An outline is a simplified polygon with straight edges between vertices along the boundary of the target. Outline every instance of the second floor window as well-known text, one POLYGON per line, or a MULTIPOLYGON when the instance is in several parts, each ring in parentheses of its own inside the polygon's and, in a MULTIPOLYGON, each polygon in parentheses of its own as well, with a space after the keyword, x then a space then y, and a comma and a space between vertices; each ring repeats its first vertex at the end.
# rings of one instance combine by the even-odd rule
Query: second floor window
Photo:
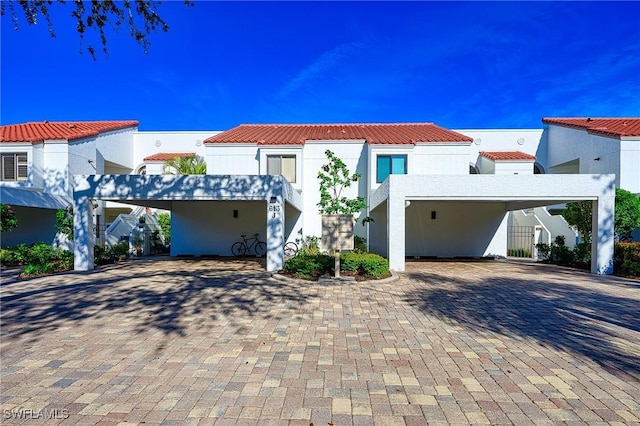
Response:
POLYGON ((28 172, 27 153, 4 153, 0 155, 1 178, 2 181, 23 181, 27 180, 28 172))
POLYGON ((272 175, 282 175, 286 178, 288 182, 292 183, 296 183, 296 157, 292 155, 267 155, 267 174, 272 175))
POLYGON ((381 183, 387 178, 389 174, 407 174, 407 155, 377 155, 376 182, 381 183))

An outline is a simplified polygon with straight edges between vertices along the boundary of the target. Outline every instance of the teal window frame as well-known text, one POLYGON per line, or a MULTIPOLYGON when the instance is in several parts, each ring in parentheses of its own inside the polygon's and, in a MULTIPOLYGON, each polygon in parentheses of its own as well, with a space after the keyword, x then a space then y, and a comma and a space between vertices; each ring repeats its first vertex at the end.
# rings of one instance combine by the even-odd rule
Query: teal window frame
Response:
POLYGON ((398 155, 390 154, 388 155, 378 155, 376 159, 376 183, 381 183, 391 174, 407 174, 407 155, 398 155))

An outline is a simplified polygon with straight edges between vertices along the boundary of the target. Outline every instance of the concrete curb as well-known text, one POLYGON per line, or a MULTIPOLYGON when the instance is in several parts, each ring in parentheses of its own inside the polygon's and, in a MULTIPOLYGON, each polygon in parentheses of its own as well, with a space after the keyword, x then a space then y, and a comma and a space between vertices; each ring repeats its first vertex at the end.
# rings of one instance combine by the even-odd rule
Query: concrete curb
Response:
POLYGON ((383 284, 393 282, 399 279, 398 275, 395 271, 391 270, 391 276, 389 277, 378 280, 365 280, 367 281, 344 280, 336 279, 338 280, 325 279, 321 281, 316 281, 293 278, 281 275, 277 272, 271 274, 271 277, 279 281, 301 284, 323 284, 327 285, 348 284, 383 284))

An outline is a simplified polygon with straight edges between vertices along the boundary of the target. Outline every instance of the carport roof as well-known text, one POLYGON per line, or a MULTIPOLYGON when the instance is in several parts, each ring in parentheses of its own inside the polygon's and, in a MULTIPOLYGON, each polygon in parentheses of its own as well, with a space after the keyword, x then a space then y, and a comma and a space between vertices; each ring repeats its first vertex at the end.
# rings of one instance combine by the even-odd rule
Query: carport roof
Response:
POLYGON ((352 124, 244 124, 206 139, 205 144, 224 143, 255 143, 259 145, 303 145, 306 141, 319 140, 364 140, 369 144, 409 144, 437 142, 451 142, 455 143, 466 142, 470 143, 474 140, 469 137, 436 125, 432 123, 372 123, 352 124))

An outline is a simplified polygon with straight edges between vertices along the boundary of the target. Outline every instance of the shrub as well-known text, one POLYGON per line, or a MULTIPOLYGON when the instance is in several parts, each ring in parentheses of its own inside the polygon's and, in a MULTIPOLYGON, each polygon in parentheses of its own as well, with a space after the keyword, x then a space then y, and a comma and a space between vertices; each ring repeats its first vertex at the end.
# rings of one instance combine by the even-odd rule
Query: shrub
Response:
POLYGON ((299 248, 298 255, 315 255, 320 254, 319 245, 319 238, 315 236, 307 236, 299 241, 299 248))
POLYGON ((640 243, 621 242, 619 243, 615 243, 614 248, 614 270, 618 274, 637 277, 640 276, 640 243))
POLYGON ((125 259, 129 257, 130 253, 129 243, 125 241, 122 241, 118 243, 111 246, 110 247, 112 254, 115 256, 116 260, 121 260, 125 259))
POLYGON ((354 251, 362 253, 366 253, 368 251, 366 242, 366 238, 355 235, 354 238, 354 251))
POLYGON ((389 275, 389 267, 388 260, 374 253, 361 253, 353 251, 341 254, 341 269, 347 271, 352 271, 365 276, 375 278, 381 278, 389 275))
POLYGON ((285 261, 284 270, 285 272, 295 274, 297 277, 307 279, 315 279, 322 275, 333 272, 335 259, 333 256, 318 253, 318 254, 300 254, 285 261))
POLYGON ((574 252, 566 246, 564 235, 558 235, 550 246, 544 243, 539 243, 535 245, 538 250, 539 256, 544 260, 546 260, 552 263, 566 264, 573 263, 575 260, 574 252))
POLYGON ((43 242, 34 244, 28 248, 23 245, 17 247, 16 251, 20 257, 24 255, 24 261, 25 265, 21 274, 22 277, 46 274, 54 272, 64 271, 73 269, 73 253, 67 250, 55 249, 49 245, 43 242), (26 249, 26 254, 23 253, 26 249))
POLYGON ((111 246, 100 246, 98 245, 94 246, 94 264, 99 265, 111 264, 124 259, 129 256, 129 244, 123 241, 118 243, 111 246))
POLYGON ((0 231, 5 232, 10 231, 15 228, 18 224, 17 218, 12 206, 11 205, 2 203, 0 206, 0 231))

